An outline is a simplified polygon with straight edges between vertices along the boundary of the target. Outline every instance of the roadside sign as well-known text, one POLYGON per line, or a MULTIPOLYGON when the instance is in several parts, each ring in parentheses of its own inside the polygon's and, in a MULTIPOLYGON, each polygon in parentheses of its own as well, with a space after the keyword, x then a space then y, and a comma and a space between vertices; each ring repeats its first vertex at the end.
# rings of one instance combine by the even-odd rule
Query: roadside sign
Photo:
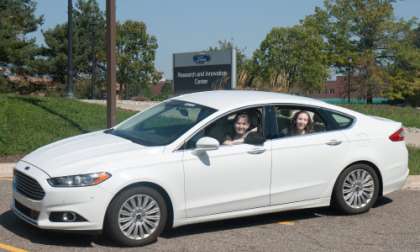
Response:
POLYGON ((236 62, 235 51, 232 47, 232 49, 213 51, 178 53, 173 54, 173 70, 174 92, 177 94, 201 91, 220 89, 232 89, 236 87, 236 62))

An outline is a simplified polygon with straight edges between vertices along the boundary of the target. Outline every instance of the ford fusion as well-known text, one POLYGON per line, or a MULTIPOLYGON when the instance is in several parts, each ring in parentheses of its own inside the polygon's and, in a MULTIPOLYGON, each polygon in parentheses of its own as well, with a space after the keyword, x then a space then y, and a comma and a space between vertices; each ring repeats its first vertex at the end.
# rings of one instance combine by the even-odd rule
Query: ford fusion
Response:
POLYGON ((102 231, 118 243, 128 246, 140 246, 155 241, 164 228, 209 221, 297 209, 327 206, 332 205, 345 214, 355 214, 368 211, 379 197, 401 188, 408 177, 408 156, 401 123, 382 118, 370 116, 310 98, 276 93, 252 91, 208 91, 178 96, 158 104, 132 117, 112 128, 69 138, 41 147, 23 158, 17 163, 14 173, 12 209, 19 218, 41 229, 81 231, 102 231))

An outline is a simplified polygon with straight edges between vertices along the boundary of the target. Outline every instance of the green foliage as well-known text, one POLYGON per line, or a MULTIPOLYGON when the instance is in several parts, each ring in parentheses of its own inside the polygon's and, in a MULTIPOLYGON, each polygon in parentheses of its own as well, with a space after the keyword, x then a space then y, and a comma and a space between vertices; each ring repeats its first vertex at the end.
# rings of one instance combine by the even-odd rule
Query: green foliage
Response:
MULTIPOLYGON (((106 27, 104 13, 100 10, 96 0, 78 0, 73 13, 74 30, 73 41, 74 76, 77 80, 76 83, 83 83, 83 87, 79 88, 78 94, 84 95, 82 97, 101 97, 102 92, 104 85, 106 70, 106 49, 104 40, 106 27)), ((121 85, 121 90, 124 98, 149 94, 148 90, 150 85, 155 83, 160 79, 161 74, 157 72, 154 65, 156 50, 158 46, 156 37, 148 34, 146 26, 143 22, 128 20, 117 25, 117 80, 121 85)), ((57 81, 61 83, 65 83, 67 72, 67 23, 57 26, 44 32, 45 41, 47 46, 44 49, 44 55, 46 58, 47 72, 57 81)))
MULTIPOLYGON (((23 154, 27 153, 41 146, 63 138, 88 132, 101 129, 106 128, 106 107, 99 105, 83 103, 76 100, 60 98, 49 98, 10 95, 0 94, 0 156, 23 154)), ((118 110, 117 115, 117 119, 119 122, 135 113, 130 111, 118 110)))
POLYGON ((316 30, 309 27, 298 25, 288 28, 273 28, 262 42, 260 47, 254 55, 256 63, 264 79, 269 82, 272 88, 288 91, 295 87, 298 87, 304 90, 319 90, 328 77, 328 67, 326 58, 323 52, 323 41, 321 36, 319 36, 316 30))
POLYGON ((117 78, 118 82, 122 84, 122 93, 125 100, 131 96, 136 96, 141 95, 146 96, 150 96, 150 92, 149 87, 161 79, 161 74, 156 71, 154 65, 156 48, 158 48, 156 37, 148 34, 145 23, 137 21, 128 20, 123 23, 118 23, 117 34, 117 44, 118 66, 117 78))
POLYGON ((45 65, 46 71, 54 80, 64 84, 67 68, 67 25, 63 24, 54 26, 56 27, 48 30, 43 33, 46 46, 48 47, 43 48, 43 54, 45 57, 45 65))
POLYGON ((35 66, 35 57, 39 52, 34 39, 29 39, 25 36, 34 31, 43 23, 43 17, 35 17, 35 11, 36 5, 35 1, 29 0, 0 0, 0 63, 7 63, 13 65, 13 71, 19 73, 19 74, 34 71, 33 67, 35 66))
POLYGON ((240 47, 234 46, 233 40, 218 40, 218 45, 213 47, 209 47, 208 51, 224 50, 234 48, 235 50, 236 58, 236 62, 237 70, 236 68, 237 74, 237 81, 240 86, 239 82, 243 79, 247 72, 246 65, 248 63, 249 59, 247 59, 243 49, 239 48, 240 47))
POLYGON ((340 0, 325 0, 323 8, 316 8, 314 14, 306 17, 302 22, 303 26, 311 27, 318 30, 326 43, 326 51, 330 65, 334 66, 337 71, 343 73, 350 71, 357 75, 358 90, 361 96, 367 98, 369 102, 373 96, 384 95, 390 99, 404 99, 408 96, 414 94, 418 87, 418 70, 419 53, 414 46, 413 31, 414 21, 396 20, 394 16, 393 4, 396 0, 350 0, 346 1, 340 0))
MULTIPOLYGON (((104 40, 105 34, 105 22, 104 13, 100 10, 96 0, 78 0, 76 6, 73 10, 73 61, 74 65, 73 69, 75 79, 92 78, 92 73, 94 70, 100 81, 105 79, 105 52, 105 44, 104 40)), ((45 64, 46 72, 52 76, 58 82, 65 83, 67 74, 67 22, 56 26, 44 32, 44 36, 46 47, 42 49, 45 57, 45 64)))

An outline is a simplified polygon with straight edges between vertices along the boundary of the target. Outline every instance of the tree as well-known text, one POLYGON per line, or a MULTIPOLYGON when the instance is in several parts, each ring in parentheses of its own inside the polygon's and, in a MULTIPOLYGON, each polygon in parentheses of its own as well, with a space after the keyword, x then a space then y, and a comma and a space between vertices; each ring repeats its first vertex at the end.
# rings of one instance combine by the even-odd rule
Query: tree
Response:
MULTIPOLYGON (((316 8, 314 14, 305 18, 303 25, 316 28, 326 42, 328 58, 331 65, 341 72, 345 69, 354 68, 361 86, 359 87, 362 97, 366 98, 368 103, 371 103, 374 95, 384 93, 391 99, 401 95, 393 96, 391 92, 385 92, 390 85, 395 87, 395 81, 402 76, 396 73, 397 68, 399 68, 397 59, 403 57, 398 51, 398 44, 400 40, 400 34, 407 35, 403 30, 406 25, 405 21, 396 21, 394 16, 393 7, 394 0, 325 0, 323 8, 316 8), (398 76, 400 77, 392 79, 391 76, 398 76), (352 61, 348 60, 350 57, 352 61)), ((403 82, 397 81, 401 84, 410 85, 414 83, 405 77, 403 82)), ((409 50, 408 46, 404 45, 404 50, 409 50)), ((410 55, 410 53, 405 53, 405 55, 410 55)), ((409 88, 405 90, 413 90, 409 88)))
MULTIPOLYGON (((413 20, 408 22, 402 21, 396 22, 393 26, 394 28, 393 37, 386 52, 391 60, 385 67, 384 76, 385 74, 385 85, 384 94, 389 98, 395 100, 404 100, 407 98, 414 96, 420 97, 420 46, 418 43, 418 26, 416 30, 415 27, 419 25, 413 20)), ((416 102, 420 105, 420 100, 416 102)))
MULTIPOLYGON (((105 44, 104 40, 105 34, 105 24, 104 13, 100 10, 96 0, 78 0, 76 6, 73 10, 74 29, 73 40, 73 44, 74 74, 76 78, 84 78, 88 76, 92 78, 96 70, 97 65, 100 65, 102 70, 99 75, 104 79, 105 61, 105 44)), ((49 73, 53 78, 61 83, 65 82, 67 70, 67 22, 56 26, 48 30, 43 33, 46 45, 43 49, 43 55, 48 58, 48 68, 49 73)))
MULTIPOLYGON (((105 47, 105 20, 104 13, 100 10, 96 0, 78 0, 73 15, 74 29, 73 42, 74 74, 79 83, 76 83, 76 90, 81 88, 81 83, 88 84, 90 80, 90 88, 85 86, 83 96, 93 97, 99 96, 98 92, 94 92, 94 87, 100 90, 105 79, 106 66, 105 47)), ((139 94, 148 95, 148 86, 157 81, 160 77, 154 66, 155 54, 157 47, 157 41, 155 37, 147 33, 146 25, 142 22, 134 21, 127 21, 117 25, 117 80, 121 84, 125 99, 139 94)), ((46 31, 44 35, 46 46, 43 50, 43 55, 49 61, 46 61, 48 72, 57 82, 64 83, 66 78, 67 58, 67 24, 64 23, 46 31)))
POLYGON ((243 49, 238 48, 240 47, 234 46, 234 45, 233 41, 225 40, 218 40, 218 45, 213 47, 209 47, 208 51, 224 50, 233 48, 235 49, 236 59, 236 70, 237 82, 238 86, 242 86, 245 84, 241 83, 247 80, 246 79, 249 74, 247 71, 247 69, 246 65, 249 64, 249 59, 247 59, 243 49))
POLYGON ((5 64, 11 64, 13 67, 13 71, 19 74, 32 72, 35 64, 34 62, 39 51, 34 39, 28 39, 27 34, 36 31, 43 21, 43 16, 37 17, 35 14, 36 2, 31 0, 0 0, 0 63, 5 64))
POLYGON ((325 55, 323 52, 323 42, 321 36, 313 29, 299 25, 288 28, 273 28, 262 42, 259 49, 254 54, 255 61, 264 79, 270 83, 270 88, 288 91, 295 87, 306 91, 319 89, 328 77, 328 67, 325 55))
POLYGON ((118 63, 117 80, 122 86, 124 97, 126 99, 132 96, 141 94, 148 95, 150 85, 156 83, 162 76, 156 71, 154 65, 156 48, 158 48, 156 37, 147 33, 147 29, 145 23, 137 21, 128 20, 123 23, 119 23, 117 29, 117 59, 118 63))

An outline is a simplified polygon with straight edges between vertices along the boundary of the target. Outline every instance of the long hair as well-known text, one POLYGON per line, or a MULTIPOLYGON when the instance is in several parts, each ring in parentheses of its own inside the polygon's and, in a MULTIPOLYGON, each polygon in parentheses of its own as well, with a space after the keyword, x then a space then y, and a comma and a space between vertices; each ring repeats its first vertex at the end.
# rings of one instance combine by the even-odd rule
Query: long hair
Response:
POLYGON ((295 129, 297 128, 296 125, 297 119, 300 114, 306 114, 308 118, 308 122, 304 129, 305 131, 305 133, 311 133, 312 131, 313 123, 312 119, 310 115, 307 111, 303 110, 302 110, 295 113, 292 119, 291 132, 294 134, 296 134, 297 130, 295 129))

